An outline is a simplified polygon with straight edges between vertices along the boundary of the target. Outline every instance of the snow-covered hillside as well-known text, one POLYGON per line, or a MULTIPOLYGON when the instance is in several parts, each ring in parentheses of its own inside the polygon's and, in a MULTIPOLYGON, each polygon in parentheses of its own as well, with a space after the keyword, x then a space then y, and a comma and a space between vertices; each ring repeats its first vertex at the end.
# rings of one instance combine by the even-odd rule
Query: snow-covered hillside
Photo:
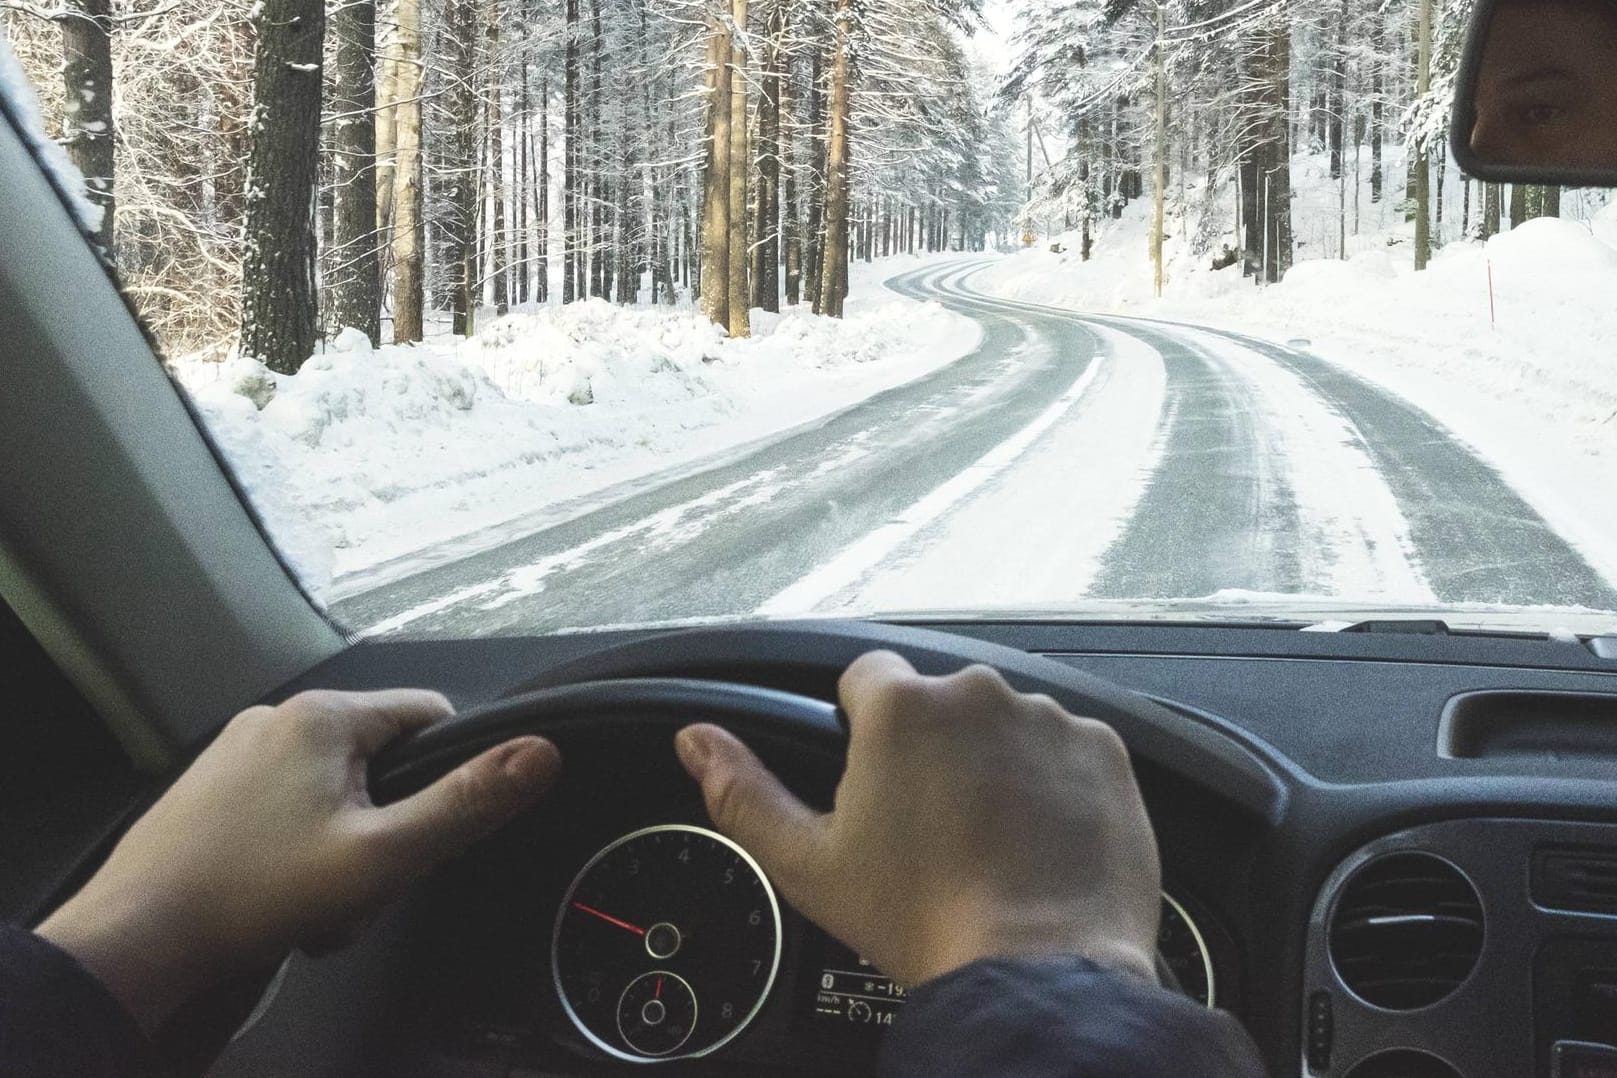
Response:
POLYGON ((470 341, 441 335, 420 346, 370 347, 362 333, 347 332, 293 376, 275 375, 256 362, 181 360, 171 368, 188 390, 299 576, 321 594, 341 595, 344 579, 360 573, 368 586, 433 560, 391 562, 462 539, 442 557, 457 556, 497 538, 496 526, 579 508, 582 500, 608 486, 682 466, 825 415, 971 351, 979 337, 978 325, 964 317, 884 291, 866 269, 843 321, 801 313, 754 314, 752 339, 734 340, 690 310, 615 307, 603 301, 520 311, 488 323, 470 341))

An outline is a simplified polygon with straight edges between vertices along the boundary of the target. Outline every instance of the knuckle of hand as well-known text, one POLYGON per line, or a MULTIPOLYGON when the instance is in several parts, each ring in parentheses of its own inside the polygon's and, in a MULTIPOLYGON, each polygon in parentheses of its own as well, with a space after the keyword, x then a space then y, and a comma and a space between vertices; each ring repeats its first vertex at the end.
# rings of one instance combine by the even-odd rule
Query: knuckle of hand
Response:
POLYGON ((284 710, 302 712, 316 712, 330 710, 338 706, 344 695, 329 689, 311 689, 299 692, 281 705, 284 710))
POLYGON ((1058 717, 1064 720, 1070 718, 1070 714, 1059 702, 1049 695, 1044 693, 1023 694, 1023 700, 1038 713, 1045 716, 1058 717))
POLYGON ((1078 719, 1078 725, 1086 743, 1086 749, 1091 758, 1107 770, 1127 772, 1132 770, 1127 746, 1115 729, 1105 723, 1091 719, 1078 719))
POLYGON ((1014 694, 997 670, 982 664, 975 664, 965 668, 946 679, 951 694, 960 704, 973 710, 990 712, 1009 703, 1014 694))
POLYGON ((276 709, 261 704, 244 710, 237 714, 227 726, 226 730, 236 736, 252 736, 271 723, 276 714, 276 709))
POLYGON ((348 705, 346 694, 330 690, 317 689, 303 691, 292 697, 277 708, 282 721, 294 724, 296 729, 305 734, 312 733, 328 728, 334 715, 340 714, 346 710, 348 705))
POLYGON ((926 680, 914 675, 896 675, 881 682, 874 691, 872 701, 878 713, 908 717, 912 715, 925 715, 931 711, 933 702, 931 692, 926 680))

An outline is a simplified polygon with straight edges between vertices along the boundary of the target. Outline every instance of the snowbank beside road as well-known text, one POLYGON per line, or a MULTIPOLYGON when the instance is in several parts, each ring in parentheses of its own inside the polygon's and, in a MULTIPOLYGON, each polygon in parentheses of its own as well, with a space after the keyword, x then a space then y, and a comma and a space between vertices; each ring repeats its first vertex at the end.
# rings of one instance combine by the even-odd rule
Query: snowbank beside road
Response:
POLYGON ((453 556, 477 548, 472 536, 522 518, 564 514, 604 488, 684 465, 826 415, 959 357, 974 348, 981 331, 970 319, 868 287, 850 301, 847 319, 754 312, 753 338, 733 341, 692 311, 615 307, 602 301, 523 311, 492 322, 473 339, 434 338, 422 345, 371 348, 363 335, 350 330, 293 376, 275 375, 253 361, 178 361, 172 370, 194 399, 283 552, 313 591, 322 598, 344 593, 344 577, 376 583, 432 563, 419 552, 460 539, 453 556))

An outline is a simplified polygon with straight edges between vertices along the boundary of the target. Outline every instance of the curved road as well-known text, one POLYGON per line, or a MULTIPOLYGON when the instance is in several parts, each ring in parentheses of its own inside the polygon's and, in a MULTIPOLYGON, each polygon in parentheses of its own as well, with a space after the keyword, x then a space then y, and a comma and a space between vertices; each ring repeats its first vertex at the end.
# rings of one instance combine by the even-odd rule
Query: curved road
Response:
POLYGON ((888 583, 908 580, 907 606, 972 606, 993 598, 997 571, 1010 589, 1088 541, 1095 551, 1062 570, 1075 598, 1190 598, 1225 590, 1325 594, 1370 584, 1431 601, 1617 607, 1617 593, 1487 466, 1417 408, 1313 356, 1236 334, 1136 319, 1101 317, 983 296, 968 286, 981 261, 956 261, 905 274, 888 286, 913 297, 935 300, 980 322, 984 336, 976 351, 921 378, 696 471, 625 486, 574 518, 340 600, 332 612, 360 631, 433 636, 540 632, 562 628, 880 604, 888 583), (1074 543, 1016 520, 1061 512, 1060 493, 1092 488, 1117 471, 1115 520, 1071 525, 1074 543), (977 562, 957 552, 995 526, 1007 530, 977 562), (1133 451, 1108 452, 1107 421, 1122 425, 1133 451), (1335 504, 1360 486, 1368 525, 1335 504))

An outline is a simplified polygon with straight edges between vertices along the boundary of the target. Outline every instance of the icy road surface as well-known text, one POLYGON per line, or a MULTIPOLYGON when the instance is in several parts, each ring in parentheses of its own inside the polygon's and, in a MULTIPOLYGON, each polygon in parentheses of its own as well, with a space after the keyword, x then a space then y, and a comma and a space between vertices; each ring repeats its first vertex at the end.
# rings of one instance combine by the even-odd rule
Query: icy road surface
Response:
POLYGON ((888 283, 896 292, 941 302, 981 323, 979 349, 934 372, 698 472, 658 485, 641 482, 598 509, 454 562, 342 599, 335 616, 368 635, 471 636, 722 616, 1081 605, 1085 599, 1177 599, 1234 591, 1311 595, 1390 604, 1487 603, 1617 609, 1617 592, 1485 463, 1417 408, 1305 352, 1222 331, 1135 319, 1093 316, 978 294, 969 279, 985 263, 963 260, 935 264, 888 283))

